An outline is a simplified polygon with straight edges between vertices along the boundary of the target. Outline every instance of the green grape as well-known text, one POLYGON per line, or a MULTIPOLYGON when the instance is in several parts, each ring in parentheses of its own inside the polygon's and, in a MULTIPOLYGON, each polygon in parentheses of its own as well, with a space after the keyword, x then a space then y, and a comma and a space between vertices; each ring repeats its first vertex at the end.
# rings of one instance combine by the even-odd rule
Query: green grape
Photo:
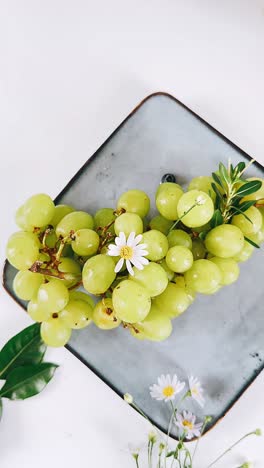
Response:
POLYGON ((192 240, 189 234, 188 234, 184 231, 180 229, 171 230, 167 237, 168 238, 169 248, 171 247, 178 246, 182 246, 187 248, 191 250, 192 248, 192 240))
POLYGON ((73 251, 71 245, 67 243, 66 243, 63 248, 62 252, 61 257, 74 257, 74 255, 76 255, 73 251))
POLYGON ((159 295, 166 289, 168 282, 167 274, 161 266, 153 262, 151 262, 145 266, 143 270, 140 270, 134 267, 133 269, 134 273, 134 276, 129 275, 129 279, 136 282, 146 289, 151 297, 159 295))
POLYGON ((192 179, 188 187, 188 191, 195 190, 203 191, 204 192, 208 194, 213 200, 214 201, 216 197, 216 195, 212 187, 213 178, 209 176, 199 176, 192 179))
POLYGON ((148 314, 150 310, 151 304, 151 300, 148 291, 139 284, 134 281, 128 280, 124 280, 114 289, 112 299, 115 312, 118 318, 123 321, 129 323, 133 323, 144 320, 144 319, 148 314))
POLYGON ((192 242, 192 252, 194 260, 204 259, 202 258, 204 258, 206 254, 206 250, 204 244, 202 240, 198 238, 194 238, 192 242))
POLYGON ((55 313, 61 311, 65 307, 68 302, 69 298, 69 294, 67 289, 65 285, 60 280, 52 279, 48 283, 41 285, 38 291, 37 297, 37 301, 41 308, 45 308, 49 312, 55 313))
POLYGON ((252 181, 257 180, 262 182, 262 185, 259 190, 249 195, 245 196, 242 200, 242 201, 255 200, 261 200, 261 203, 264 204, 264 180, 260 178, 252 177, 253 178, 248 178, 247 181, 252 181))
POLYGON ((159 264, 164 270, 166 274, 169 281, 172 281, 175 275, 175 274, 168 266, 166 262, 166 259, 163 259, 159 264))
POLYGON ((207 235, 205 241, 205 246, 207 250, 215 256, 225 258, 233 257, 239 253, 242 249, 244 244, 244 237, 242 231, 236 226, 228 224, 224 224, 216 227, 211 230, 207 235))
POLYGON ((58 224, 56 228, 56 233, 57 237, 62 237, 64 238, 70 235, 71 232, 75 232, 81 229, 93 229, 94 225, 93 219, 91 215, 83 211, 75 211, 66 215, 58 224))
MULTIPOLYGON (((95 230, 99 232, 99 234, 100 234, 103 228, 104 228, 114 221, 115 221, 116 217, 112 208, 103 208, 99 210, 95 213, 94 220, 94 224, 95 230)), ((112 233, 110 234, 115 234, 114 227, 113 223, 108 230, 106 231, 112 233)))
POLYGON ((151 230, 144 233, 143 234, 142 243, 146 244, 146 250, 148 251, 148 255, 145 257, 152 261, 158 261, 162 259, 166 256, 168 249, 168 242, 167 238, 164 234, 159 231, 155 230, 151 230))
POLYGON ((178 286, 174 283, 170 282, 164 292, 159 296, 154 299, 154 304, 160 309, 161 313, 170 318, 174 318, 180 315, 189 307, 190 303, 187 292, 184 288, 178 286))
POLYGON ((34 273, 27 271, 19 271, 16 275, 13 282, 13 288, 15 293, 20 299, 25 300, 31 300, 36 294, 40 286, 40 285, 44 283, 44 276, 38 273, 34 273))
POLYGON ((179 273, 183 273, 189 269, 190 269, 193 263, 193 257, 192 253, 188 248, 178 245, 175 246, 170 248, 167 253, 166 258, 166 262, 169 268, 175 272, 179 273))
POLYGON ((72 290, 74 291, 69 291, 69 299, 72 300, 81 300, 85 302, 91 306, 93 310, 95 303, 91 296, 81 291, 72 290))
POLYGON ((169 231, 173 224, 173 222, 164 218, 163 216, 159 215, 158 215, 151 219, 151 220, 149 224, 150 229, 158 230, 159 231, 166 235, 168 235, 169 231))
POLYGON ((171 320, 160 311, 156 305, 152 304, 150 311, 146 318, 142 321, 135 324, 129 329, 134 331, 133 336, 140 339, 142 337, 149 340, 154 341, 161 341, 166 339, 170 336, 172 331, 172 327, 171 320))
POLYGON ((31 231, 31 233, 34 229, 34 226, 28 224, 26 221, 24 210, 24 204, 17 209, 15 216, 15 221, 18 227, 24 231, 31 231))
POLYGON ((77 231, 76 231, 74 235, 74 239, 71 244, 74 252, 81 256, 88 256, 96 254, 98 249, 100 240, 98 234, 94 231, 90 229, 81 229, 77 231))
POLYGON ((192 228, 202 226, 206 224, 212 217, 214 213, 214 205, 212 199, 204 192, 197 190, 192 190, 182 195, 178 203, 177 207, 178 215, 184 225, 192 228))
POLYGON ((263 202, 263 207, 258 207, 259 212, 261 213, 262 219, 262 227, 264 227, 264 199, 263 202))
POLYGON ((53 226, 54 227, 56 227, 63 218, 70 213, 75 211, 75 209, 71 206, 63 204, 58 204, 60 205, 55 206, 55 208, 53 216, 49 224, 53 226))
POLYGON ((114 225, 114 229, 117 236, 121 233, 119 232, 124 232, 126 237, 128 237, 131 232, 135 232, 136 235, 141 234, 143 231, 143 222, 139 215, 138 215, 134 213, 124 213, 122 214, 116 218, 114 225))
POLYGON ((59 317, 64 323, 68 328, 77 329, 81 329, 87 327, 91 323, 92 319, 93 308, 86 301, 75 299, 70 299, 68 303, 64 309, 59 313, 59 317))
POLYGON ((54 317, 45 322, 42 323, 40 329, 41 337, 47 346, 56 347, 61 347, 65 345, 69 340, 71 336, 71 329, 65 325, 63 320, 58 317, 54 317))
POLYGON ((214 263, 209 260, 201 259, 194 262, 192 268, 185 273, 185 279, 187 287, 192 289, 197 292, 205 294, 211 293, 213 291, 222 283, 222 274, 218 266, 214 263))
POLYGON ((197 233, 205 232, 211 230, 211 227, 210 222, 209 222, 204 225, 198 227, 194 227, 192 230, 197 233))
POLYGON ((249 209, 244 212, 244 214, 240 214, 233 216, 232 221, 232 225, 234 225, 238 227, 242 232, 245 236, 256 233, 261 229, 262 223, 262 218, 261 214, 257 208, 253 206, 252 205, 249 209))
POLYGON ((174 280, 175 284, 186 291, 190 303, 194 302, 194 301, 196 294, 194 290, 189 287, 187 287, 184 276, 175 275, 174 280))
POLYGON ((177 204, 183 193, 182 188, 178 184, 174 183, 167 182, 160 185, 156 193, 156 206, 160 214, 165 218, 172 221, 178 219, 177 204))
POLYGON ((48 195, 44 194, 36 194, 31 197, 24 203, 23 208, 24 220, 28 227, 30 226, 41 227, 45 226, 49 224, 54 214, 55 208, 54 204, 52 200, 48 195))
POLYGON ((222 274, 222 278, 221 283, 223 285, 228 285, 233 283, 238 279, 240 271, 238 266, 235 260, 231 258, 224 258, 214 257, 210 259, 210 261, 216 264, 219 268, 222 274))
POLYGON ((38 260, 39 254, 39 241, 36 235, 32 233, 20 231, 12 234, 8 241, 6 249, 6 256, 11 265, 12 265, 19 270, 27 270, 32 266, 34 262, 38 260))
POLYGON ((58 266, 58 270, 62 273, 64 273, 65 279, 62 280, 63 284, 68 288, 72 287, 80 281, 82 276, 80 264, 78 262, 71 258, 65 257, 61 257, 60 262, 58 266))
POLYGON ((241 251, 236 255, 232 258, 237 262, 244 262, 248 260, 251 256, 254 250, 255 249, 253 245, 252 245, 246 241, 244 241, 244 245, 241 251))
POLYGON ((38 257, 38 261, 43 262, 43 263, 44 264, 39 267, 43 268, 41 267, 46 268, 46 263, 50 262, 50 257, 47 253, 41 252, 40 252, 38 257))
POLYGON ((121 320, 116 317, 115 312, 113 306, 112 299, 108 298, 106 298, 96 304, 96 306, 93 311, 93 320, 97 327, 104 330, 108 330, 116 328, 120 325, 121 321, 121 320))
POLYGON ((84 288, 90 293, 96 295, 102 294, 108 290, 114 280, 116 276, 115 270, 115 264, 111 256, 100 254, 87 260, 84 266, 82 274, 84 288))
POLYGON ((136 214, 143 218, 148 214, 150 206, 150 200, 147 194, 140 190, 129 190, 121 195, 118 200, 117 205, 117 210, 123 209, 127 212, 136 214))
POLYGON ((58 239, 54 230, 52 230, 46 235, 45 242, 45 246, 47 246, 49 248, 53 248, 55 247, 58 240, 58 239))
POLYGON ((50 319, 52 314, 50 311, 45 308, 45 306, 40 305, 37 299, 37 295, 31 299, 27 306, 27 311, 29 315, 32 319, 33 320, 37 322, 41 322, 46 321, 50 319))

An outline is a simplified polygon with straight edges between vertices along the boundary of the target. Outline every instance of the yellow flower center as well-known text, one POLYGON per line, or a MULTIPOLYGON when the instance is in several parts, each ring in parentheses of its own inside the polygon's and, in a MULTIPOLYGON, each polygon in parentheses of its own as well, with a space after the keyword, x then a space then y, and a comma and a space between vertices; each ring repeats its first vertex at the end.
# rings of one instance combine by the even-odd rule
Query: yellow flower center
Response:
POLYGON ((174 393, 174 388, 171 386, 166 386, 168 387, 164 387, 163 390, 163 395, 166 397, 171 397, 174 393))
POLYGON ((120 257, 126 260, 130 260, 132 258, 133 254, 133 249, 129 246, 123 246, 122 248, 121 246, 120 253, 120 257))
POLYGON ((188 429, 192 430, 194 426, 193 427, 193 423, 187 420, 183 420, 182 425, 185 427, 190 428, 188 429))
POLYGON ((199 393, 196 387, 194 387, 191 389, 191 393, 194 395, 199 395, 199 393))

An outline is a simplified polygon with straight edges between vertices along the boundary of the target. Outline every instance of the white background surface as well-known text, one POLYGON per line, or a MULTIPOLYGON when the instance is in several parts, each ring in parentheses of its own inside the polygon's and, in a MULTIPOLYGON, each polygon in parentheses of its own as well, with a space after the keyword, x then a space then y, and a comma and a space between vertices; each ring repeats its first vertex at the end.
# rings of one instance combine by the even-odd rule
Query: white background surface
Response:
MULTIPOLYGON (((4 258, 4 242, 15 227, 12 216, 16 207, 31 193, 45 191, 54 197, 78 169, 143 97, 157 90, 167 91, 181 100, 259 161, 264 163, 263 113, 264 97, 264 0, 136 0, 129 2, 122 0, 44 0, 0 0, 0 119, 1 263, 4 258)), ((65 349, 49 351, 49 358, 61 364, 55 378, 41 395, 24 402, 5 402, 4 414, 0 429, 0 468, 71 468, 105 467, 128 468, 134 465, 126 451, 127 442, 141 442, 148 430, 148 424, 65 349)), ((264 429, 264 375, 261 375, 225 418, 201 443, 196 468, 203 468, 225 447, 246 432, 259 426, 264 429)), ((13 334, 29 323, 26 316, 1 288, 0 305, 0 347, 13 334)), ((248 459, 256 462, 256 468, 264 467, 263 440, 255 437, 242 445, 217 466, 233 468, 248 459)))

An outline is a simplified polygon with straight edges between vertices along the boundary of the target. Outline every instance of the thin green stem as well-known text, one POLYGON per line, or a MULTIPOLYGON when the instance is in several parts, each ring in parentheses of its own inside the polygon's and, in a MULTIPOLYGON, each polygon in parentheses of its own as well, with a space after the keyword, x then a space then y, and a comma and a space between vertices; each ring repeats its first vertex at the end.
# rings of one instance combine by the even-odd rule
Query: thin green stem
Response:
POLYGON ((199 205, 199 202, 197 202, 189 208, 181 217, 176 220, 169 230, 169 232, 173 230, 182 219, 191 211, 194 207, 199 205))
POLYGON ((245 439, 250 436, 253 435, 255 435, 255 431, 254 431, 245 435, 237 441, 232 445, 218 457, 209 465, 208 466, 207 468, 211 468, 214 465, 221 459, 229 452, 245 439))
POLYGON ((198 448, 198 446, 200 442, 202 436, 206 426, 208 422, 207 418, 205 418, 201 431, 200 435, 197 440, 196 443, 192 457, 192 461, 193 461, 198 448))

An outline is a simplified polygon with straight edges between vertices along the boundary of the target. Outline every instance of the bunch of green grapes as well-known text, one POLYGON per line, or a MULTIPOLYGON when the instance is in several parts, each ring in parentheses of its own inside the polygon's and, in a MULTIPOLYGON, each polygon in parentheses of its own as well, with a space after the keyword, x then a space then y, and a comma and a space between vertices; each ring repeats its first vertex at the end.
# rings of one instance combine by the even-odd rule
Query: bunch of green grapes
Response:
MULTIPOLYGON (((8 260, 18 271, 13 283, 15 294, 21 299, 28 302, 27 309, 30 317, 41 324, 41 336, 48 346, 63 346, 69 341, 73 329, 81 329, 93 323, 102 330, 111 330, 121 325, 137 339, 159 341, 168 338, 172 331, 172 320, 185 312, 194 301, 197 293, 212 294, 236 281, 239 275, 238 263, 247 260, 255 249, 264 239, 264 182, 260 179, 253 194, 248 188, 245 196, 240 195, 239 207, 233 212, 225 201, 225 187, 219 174, 219 186, 216 190, 213 177, 203 176, 192 179, 186 192, 177 183, 167 182, 160 184, 156 193, 156 206, 159 213, 149 220, 150 200, 147 194, 141 190, 134 189, 121 194, 114 208, 102 208, 93 214, 77 210, 67 205, 55 205, 48 195, 40 194, 32 196, 16 212, 16 222, 20 230, 9 237, 6 252, 8 260), (141 257, 135 257, 136 249, 141 257), (221 206, 221 195, 224 201, 221 206)), ((253 180, 244 181, 240 174, 239 182, 234 175, 232 185, 242 193, 240 186, 249 187, 253 180)), ((233 191, 233 204, 239 197, 233 191)))

